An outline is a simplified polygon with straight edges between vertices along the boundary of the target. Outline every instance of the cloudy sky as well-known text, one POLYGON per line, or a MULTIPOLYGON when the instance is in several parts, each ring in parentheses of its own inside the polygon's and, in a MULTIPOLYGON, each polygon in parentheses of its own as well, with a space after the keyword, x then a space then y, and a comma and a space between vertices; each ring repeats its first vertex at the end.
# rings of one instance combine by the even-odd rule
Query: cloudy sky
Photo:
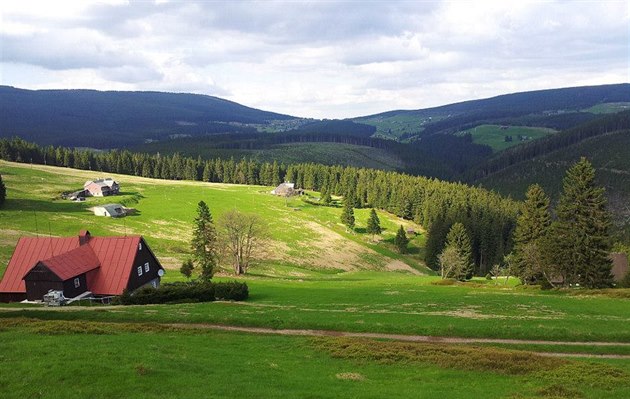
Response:
POLYGON ((54 1, 2 0, 0 4, 0 84, 32 89, 86 88, 104 90, 148 90, 210 94, 258 108, 304 117, 335 118, 365 115, 395 109, 416 109, 513 92, 562 87, 630 82, 630 1, 612 1, 344 1, 277 2, 197 1, 54 1))

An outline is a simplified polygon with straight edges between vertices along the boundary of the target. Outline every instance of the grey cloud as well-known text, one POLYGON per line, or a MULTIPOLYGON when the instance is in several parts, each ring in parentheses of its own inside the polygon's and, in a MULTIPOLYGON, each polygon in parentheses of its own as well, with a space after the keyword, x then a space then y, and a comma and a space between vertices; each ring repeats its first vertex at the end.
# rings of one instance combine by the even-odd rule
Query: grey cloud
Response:
POLYGON ((97 40, 93 37, 88 37, 85 31, 71 31, 62 33, 48 34, 38 34, 31 36, 17 36, 1 35, 0 39, 3 62, 21 63, 35 65, 54 70, 107 67, 118 67, 126 65, 137 65, 142 63, 141 58, 124 51, 115 48, 105 41, 97 40))

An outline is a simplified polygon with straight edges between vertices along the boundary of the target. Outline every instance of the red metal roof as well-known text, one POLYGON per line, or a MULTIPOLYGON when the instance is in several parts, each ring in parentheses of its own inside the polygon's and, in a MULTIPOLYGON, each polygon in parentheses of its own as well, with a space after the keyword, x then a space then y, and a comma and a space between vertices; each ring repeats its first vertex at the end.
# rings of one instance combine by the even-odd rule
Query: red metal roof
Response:
POLYGON ((64 281, 80 275, 97 268, 100 266, 100 262, 90 245, 82 245, 70 251, 45 260, 41 261, 47 268, 53 272, 64 281))
MULTIPOLYGON (((79 236, 58 238, 42 237, 26 237, 20 238, 0 284, 0 292, 9 293, 26 293, 26 288, 23 278, 40 260, 63 280, 87 272, 88 286, 93 293, 99 295, 120 295, 127 285, 140 240, 142 236, 114 237, 89 237, 84 245, 80 245, 79 236)), ((82 233, 84 240, 86 233, 82 233)))

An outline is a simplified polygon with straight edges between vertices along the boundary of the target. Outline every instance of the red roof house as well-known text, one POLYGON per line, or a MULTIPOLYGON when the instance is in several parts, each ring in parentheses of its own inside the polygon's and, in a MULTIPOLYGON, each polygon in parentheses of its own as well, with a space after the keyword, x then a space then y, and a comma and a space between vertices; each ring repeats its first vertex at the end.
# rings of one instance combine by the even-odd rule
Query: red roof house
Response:
POLYGON ((63 291, 65 297, 71 298, 89 290, 96 296, 120 295, 126 289, 131 291, 148 284, 158 286, 164 269, 141 236, 94 237, 87 231, 81 231, 77 237, 21 237, 0 283, 0 301, 40 300, 50 289, 63 291))

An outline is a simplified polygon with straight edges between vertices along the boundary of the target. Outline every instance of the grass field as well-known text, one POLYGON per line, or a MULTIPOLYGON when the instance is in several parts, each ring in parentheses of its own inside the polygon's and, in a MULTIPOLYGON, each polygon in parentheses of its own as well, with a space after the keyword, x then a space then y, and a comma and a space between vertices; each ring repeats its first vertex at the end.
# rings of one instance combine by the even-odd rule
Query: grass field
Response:
MULTIPOLYGON (((259 274, 305 276, 316 274, 361 269, 387 270, 392 269, 429 272, 423 265, 421 248, 425 238, 422 233, 413 238, 408 256, 394 252, 393 238, 399 225, 411 226, 420 233, 421 227, 388 214, 379 212, 384 232, 378 245, 372 241, 372 237, 364 233, 369 213, 369 209, 356 209, 355 214, 357 222, 356 232, 350 232, 338 221, 342 208, 318 206, 299 198, 286 199, 270 195, 270 187, 232 185, 195 182, 157 180, 113 175, 121 184, 121 196, 89 199, 81 204, 60 199, 61 192, 80 188, 86 180, 98 177, 97 173, 61 168, 0 162, 0 172, 7 187, 8 195, 5 205, 0 211, 0 229, 3 233, 0 242, 0 273, 2 273, 20 235, 45 235, 66 236, 78 234, 80 229, 88 229, 93 235, 142 234, 166 268, 176 269, 188 255, 192 225, 198 201, 203 200, 208 204, 215 219, 226 211, 236 208, 244 212, 256 212, 268 227, 270 239, 266 246, 267 250, 251 271, 259 274), (119 219, 96 217, 88 210, 92 205, 116 202, 138 210, 135 215, 119 219)), ((312 193, 310 199, 316 203, 318 194, 312 193)), ((178 273, 169 273, 167 278, 173 278, 178 273)))
MULTIPOLYGON (((582 359, 543 357, 532 352, 628 355, 630 339, 630 291, 544 291, 518 286, 516 279, 492 281, 484 279, 445 285, 422 265, 424 233, 414 237, 409 256, 395 253, 391 241, 399 223, 422 229, 385 213, 378 213, 386 231, 378 245, 363 233, 369 210, 356 210, 358 229, 353 234, 338 223, 341 208, 317 206, 300 199, 287 200, 267 194, 270 188, 155 180, 119 175, 123 195, 74 203, 57 199, 60 192, 81 186, 93 173, 68 169, 0 162, 0 170, 10 195, 0 214, 0 263, 4 269, 19 236, 39 234, 74 235, 83 227, 95 234, 143 234, 160 260, 172 269, 165 276, 166 282, 183 279, 174 269, 188 253, 187 244, 197 202, 203 198, 216 216, 234 207, 259 214, 268 225, 271 238, 265 254, 242 280, 251 288, 248 301, 135 306, 71 306, 57 309, 17 304, 0 304, 0 397, 67 397, 69 385, 75 398, 268 397, 464 398, 630 398, 630 359, 582 359), (212 324, 280 329, 299 329, 456 337, 609 342, 605 345, 511 344, 425 344, 361 338, 307 337, 207 330, 203 326, 212 324), (114 200, 138 209, 137 215, 118 220, 94 217, 86 208, 114 200)), ((219 280, 233 279, 228 273, 221 273, 219 280)))
POLYGON ((418 134, 423 130, 425 124, 438 121, 444 119, 447 115, 437 114, 433 115, 426 114, 397 114, 389 116, 379 116, 354 119, 356 122, 371 125, 376 127, 375 136, 389 138, 397 139, 406 134, 418 134))
POLYGON ((188 398, 281 397, 336 398, 341 397, 388 398, 455 398, 468 397, 491 398, 621 398, 630 396, 630 365, 617 361, 586 361, 546 358, 529 353, 500 349, 457 345, 417 344, 337 338, 312 338, 185 330, 148 325, 71 322, 42 322, 16 319, 0 330, 0 385, 4 398, 40 397, 51 398, 67 397, 69 388, 77 398, 161 398, 184 397, 188 398))
POLYGON ((555 130, 546 128, 519 126, 511 126, 507 129, 503 129, 498 125, 481 125, 464 132, 471 134, 474 143, 486 145, 490 146, 494 152, 498 152, 510 147, 541 138, 551 134, 555 133, 555 130), (513 140, 509 142, 505 141, 505 136, 512 136, 513 140), (519 140, 519 136, 525 136, 528 138, 523 141, 519 140))
POLYGON ((597 114, 604 114, 621 112, 630 109, 630 103, 624 102, 619 103, 607 103, 599 104, 589 108, 583 110, 583 111, 592 113, 597 114))

